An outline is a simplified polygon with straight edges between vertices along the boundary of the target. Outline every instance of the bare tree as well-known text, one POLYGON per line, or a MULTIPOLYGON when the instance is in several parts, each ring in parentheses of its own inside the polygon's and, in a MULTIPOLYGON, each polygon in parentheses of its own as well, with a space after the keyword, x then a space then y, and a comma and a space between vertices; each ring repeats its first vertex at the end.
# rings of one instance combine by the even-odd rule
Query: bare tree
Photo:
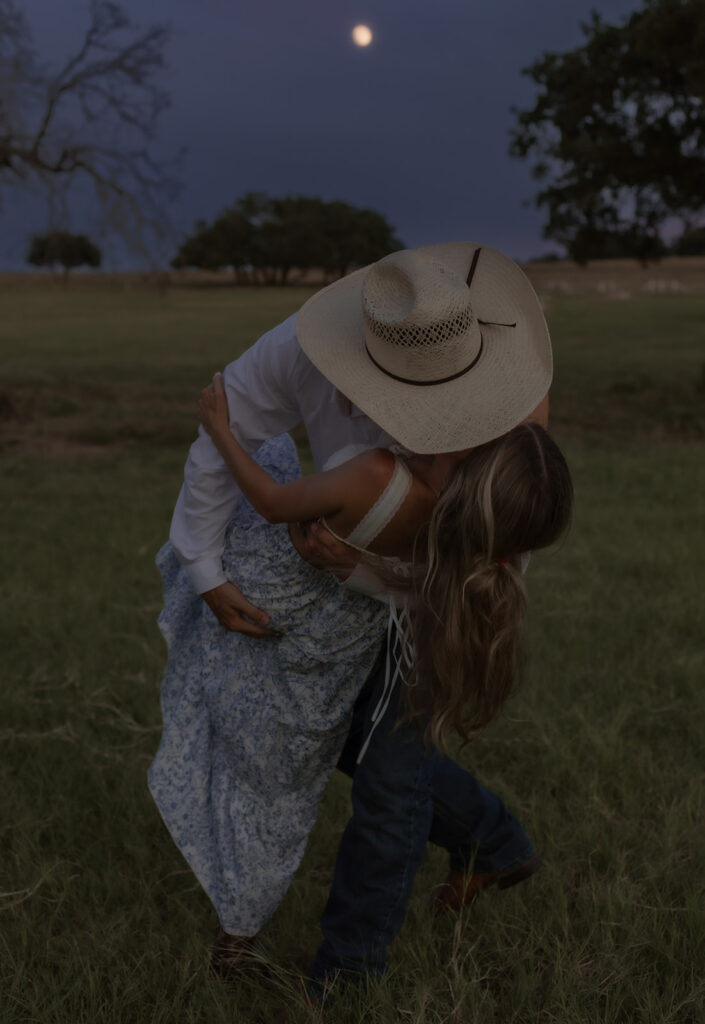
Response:
POLYGON ((24 182, 39 181, 51 188, 83 179, 91 183, 108 214, 130 232, 145 226, 159 232, 164 222, 163 203, 173 197, 178 187, 172 166, 154 156, 155 130, 159 116, 169 104, 169 97, 157 83, 169 30, 162 24, 139 30, 117 4, 104 0, 90 0, 88 25, 80 45, 57 72, 44 72, 37 59, 27 23, 13 0, 0 0, 0 188, 24 182))

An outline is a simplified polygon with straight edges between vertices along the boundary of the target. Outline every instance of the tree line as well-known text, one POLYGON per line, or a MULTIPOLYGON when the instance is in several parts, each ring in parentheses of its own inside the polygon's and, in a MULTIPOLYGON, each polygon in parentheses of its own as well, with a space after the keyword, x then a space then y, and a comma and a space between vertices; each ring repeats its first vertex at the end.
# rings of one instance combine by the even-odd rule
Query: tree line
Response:
MULTIPOLYGON (((273 285, 285 285, 293 268, 300 272, 313 268, 324 272, 327 277, 343 276, 352 268, 369 264, 404 246, 382 214, 340 201, 328 202, 308 196, 273 198, 260 193, 248 193, 209 223, 201 220, 192 234, 181 245, 170 265, 176 269, 190 268, 232 271, 237 282, 273 285)), ((71 268, 79 266, 100 267, 101 251, 85 236, 62 231, 33 236, 25 260, 34 266, 63 267, 65 280, 71 268)))
POLYGON ((313 268, 323 271, 327 277, 343 276, 352 268, 369 264, 403 247, 386 218, 376 211, 357 207, 342 201, 325 201, 317 197, 301 196, 278 198, 250 192, 226 209, 211 222, 199 221, 193 234, 183 242, 171 264, 173 268, 232 269, 236 279, 271 285, 285 285, 293 268, 299 271, 313 268))
MULTIPOLYGON (((174 268, 232 269, 238 283, 285 284, 290 267, 278 267, 275 262, 263 262, 261 266, 254 265, 245 258, 243 263, 235 263, 229 244, 230 223, 208 234, 223 217, 227 221, 229 215, 225 214, 210 225, 198 230, 182 244, 172 264, 174 268)), ((101 267, 102 255, 100 249, 85 236, 60 231, 33 237, 25 259, 29 264, 39 267, 62 267, 65 284, 68 280, 70 270, 78 266, 101 267)), ((303 266, 301 261, 295 262, 296 270, 312 268, 323 271, 328 275, 344 275, 353 265, 363 266, 403 246, 398 240, 392 239, 388 245, 375 249, 357 249, 357 258, 344 265, 313 260, 309 265, 303 266)), ((684 256, 705 255, 705 228, 697 228, 683 233, 670 247, 663 244, 658 257, 669 255, 684 256)), ((603 239, 599 255, 590 258, 633 258, 635 253, 609 239, 603 239)), ((264 249, 259 249, 259 257, 265 261, 264 249)), ((547 259, 559 259, 552 253, 547 259)))

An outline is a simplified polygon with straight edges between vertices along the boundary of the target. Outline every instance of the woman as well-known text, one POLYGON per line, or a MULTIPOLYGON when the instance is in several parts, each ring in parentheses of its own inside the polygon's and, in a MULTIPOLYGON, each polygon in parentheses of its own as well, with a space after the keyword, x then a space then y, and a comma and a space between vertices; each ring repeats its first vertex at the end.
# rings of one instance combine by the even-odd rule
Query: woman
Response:
POLYGON ((542 428, 532 422, 467 453, 433 459, 403 458, 384 449, 339 453, 338 464, 317 475, 301 478, 292 442, 286 436, 264 445, 255 463, 231 435, 227 403, 218 375, 201 398, 201 419, 251 506, 232 519, 225 540, 224 570, 257 606, 266 609, 278 636, 267 642, 224 631, 194 591, 168 544, 157 558, 164 578, 165 608, 159 622, 170 649, 162 695, 164 733, 149 776, 151 791, 171 832, 215 906, 225 935, 250 938, 277 908, 299 864, 318 803, 345 740, 354 701, 375 660, 390 617, 387 595, 394 593, 393 607, 410 607, 415 659, 412 667, 409 642, 388 669, 387 696, 399 676, 408 682, 408 711, 439 750, 453 728, 465 738, 496 715, 512 687, 524 602, 521 554, 554 543, 568 526, 572 493, 568 469, 558 449, 542 428), (343 587, 332 574, 314 569, 300 557, 306 521, 318 518, 360 556, 357 569, 343 587))

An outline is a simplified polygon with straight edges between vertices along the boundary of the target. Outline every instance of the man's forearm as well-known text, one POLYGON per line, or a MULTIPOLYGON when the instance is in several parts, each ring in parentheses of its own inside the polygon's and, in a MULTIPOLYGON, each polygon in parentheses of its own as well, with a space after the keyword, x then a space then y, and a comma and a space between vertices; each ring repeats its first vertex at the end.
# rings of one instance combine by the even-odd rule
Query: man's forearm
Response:
POLYGON ((204 452, 193 449, 210 439, 199 438, 192 448, 186 467, 184 483, 176 503, 170 529, 170 540, 179 559, 186 568, 196 591, 201 594, 225 582, 221 559, 224 536, 228 521, 236 509, 240 493, 227 467, 215 450, 206 464, 204 452))
MULTIPOLYGON (((264 440, 285 431, 301 419, 295 396, 297 385, 296 362, 301 355, 292 318, 266 335, 240 358, 226 367, 223 376, 231 417, 231 430, 246 451, 253 453, 264 440)), ((236 509, 240 492, 228 468, 207 434, 202 430, 191 448, 185 469, 184 483, 173 515, 170 538, 177 555, 188 571, 196 590, 201 593, 219 586, 225 581, 221 563, 223 541, 228 522, 236 509)))

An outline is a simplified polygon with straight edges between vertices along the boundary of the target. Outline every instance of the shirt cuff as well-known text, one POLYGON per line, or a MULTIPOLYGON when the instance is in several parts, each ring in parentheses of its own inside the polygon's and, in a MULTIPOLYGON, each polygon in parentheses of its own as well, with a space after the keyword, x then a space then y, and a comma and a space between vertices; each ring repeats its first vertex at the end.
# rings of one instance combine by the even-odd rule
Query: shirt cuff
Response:
POLYGON ((204 559, 197 562, 186 564, 185 568, 197 593, 202 594, 227 582, 220 559, 204 559))

